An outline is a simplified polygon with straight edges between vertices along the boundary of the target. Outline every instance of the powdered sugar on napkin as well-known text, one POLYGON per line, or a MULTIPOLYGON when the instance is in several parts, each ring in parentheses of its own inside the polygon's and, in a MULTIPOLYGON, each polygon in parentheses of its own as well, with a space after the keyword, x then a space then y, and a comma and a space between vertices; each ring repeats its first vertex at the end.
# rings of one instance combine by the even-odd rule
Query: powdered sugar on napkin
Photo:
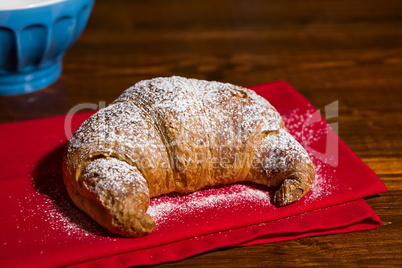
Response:
POLYGON ((110 240, 110 234, 109 234, 94 221, 76 207, 68 197, 65 187, 56 177, 62 174, 55 174, 54 176, 48 175, 49 180, 47 185, 37 185, 34 178, 31 182, 32 185, 37 191, 26 194, 23 198, 19 197, 14 197, 12 192, 8 198, 17 200, 19 208, 18 214, 16 214, 17 225, 15 227, 23 232, 31 232, 35 229, 39 229, 42 233, 40 240, 35 242, 45 243, 53 239, 59 241, 59 237, 53 235, 57 232, 65 238, 76 239, 80 240, 86 238, 95 237, 92 235, 97 235, 98 239, 106 234, 108 234, 110 240), (36 221, 32 219, 40 218, 42 224, 38 226, 30 223, 36 221), (24 218, 18 217, 19 213, 23 214, 24 218), (48 232, 50 228, 53 232, 48 232))
POLYGON ((316 115, 317 111, 311 104, 307 104, 306 110, 301 111, 299 107, 290 112, 282 115, 282 118, 288 131, 307 151, 314 165, 316 177, 310 191, 307 195, 308 200, 319 200, 326 196, 330 195, 332 192, 332 185, 331 181, 336 171, 334 168, 316 158, 314 152, 314 145, 326 137, 329 126, 323 119, 313 124, 309 124, 309 119, 316 115))
POLYGON ((269 192, 265 190, 256 188, 255 186, 241 183, 227 186, 207 188, 190 194, 182 195, 168 195, 151 199, 150 208, 149 206, 148 212, 157 224, 162 224, 165 222, 173 219, 180 220, 181 215, 191 214, 196 217, 198 213, 211 209, 218 210, 242 208, 246 205, 252 209, 253 204, 264 204, 267 206, 271 205, 270 200, 269 192))

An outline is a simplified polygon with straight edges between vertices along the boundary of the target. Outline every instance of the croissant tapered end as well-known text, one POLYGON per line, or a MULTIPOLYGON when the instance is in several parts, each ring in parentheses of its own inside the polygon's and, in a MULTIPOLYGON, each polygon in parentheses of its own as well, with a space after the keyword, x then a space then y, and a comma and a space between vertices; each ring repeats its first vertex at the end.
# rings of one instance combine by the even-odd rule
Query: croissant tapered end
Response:
POLYGON ((150 215, 143 213, 142 215, 138 215, 135 211, 135 207, 128 201, 125 206, 126 208, 124 209, 125 213, 121 213, 120 215, 114 216, 110 226, 108 226, 109 230, 113 233, 123 236, 128 237, 140 237, 148 234, 152 232, 156 228, 156 224, 150 215))
POLYGON ((313 181, 315 177, 315 172, 311 161, 309 161, 308 164, 304 163, 300 163, 297 165, 295 167, 296 172, 292 173, 289 177, 283 180, 279 187, 276 191, 274 195, 274 204, 278 206, 284 206, 290 204, 299 200, 309 191, 313 181))
MULTIPOLYGON (((146 212, 149 205, 149 192, 147 183, 138 169, 120 160, 113 157, 105 157, 100 156, 89 161, 84 161, 78 170, 78 175, 77 179, 69 179, 67 185, 68 192, 77 206, 101 225, 113 233, 128 237, 139 237, 148 234, 154 230, 156 226, 154 221, 146 212)), ((72 177, 66 168, 64 177, 72 177)))
POLYGON ((271 187, 278 188, 274 194, 273 203, 277 206, 285 206, 301 199, 309 190, 315 178, 315 172, 313 164, 307 152, 295 139, 292 135, 287 132, 282 124, 280 131, 272 132, 262 138, 256 149, 254 160, 248 175, 247 180, 271 187))
POLYGON ((274 204, 278 206, 284 206, 292 203, 299 200, 307 191, 306 190, 296 186, 293 182, 294 182, 294 179, 290 178, 292 179, 285 179, 284 181, 277 191, 275 192, 274 197, 274 204))

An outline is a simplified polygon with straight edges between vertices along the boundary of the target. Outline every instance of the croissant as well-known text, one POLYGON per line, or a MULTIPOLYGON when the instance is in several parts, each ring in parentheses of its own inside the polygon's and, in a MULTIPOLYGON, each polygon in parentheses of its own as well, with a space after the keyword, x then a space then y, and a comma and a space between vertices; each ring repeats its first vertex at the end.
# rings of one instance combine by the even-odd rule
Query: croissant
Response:
POLYGON ((298 200, 308 192, 315 176, 313 165, 305 149, 286 131, 280 115, 265 99, 257 95, 254 91, 227 83, 205 81, 174 76, 141 81, 125 91, 110 105, 100 110, 81 125, 67 144, 63 159, 63 178, 70 197, 77 206, 104 227, 116 234, 131 237, 138 237, 150 233, 156 226, 154 220, 146 213, 151 197, 173 192, 183 193, 196 191, 206 186, 224 185, 242 181, 248 181, 272 187, 277 187, 272 202, 278 206, 283 206, 298 200))

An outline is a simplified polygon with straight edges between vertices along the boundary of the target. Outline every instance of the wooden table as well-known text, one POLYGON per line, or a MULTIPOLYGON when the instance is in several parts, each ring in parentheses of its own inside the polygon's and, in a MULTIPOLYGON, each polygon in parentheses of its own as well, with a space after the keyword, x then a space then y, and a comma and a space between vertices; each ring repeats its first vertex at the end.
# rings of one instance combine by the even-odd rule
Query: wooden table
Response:
POLYGON ((194 267, 217 266, 290 266, 323 265, 384 266, 402 264, 402 106, 402 0, 343 0, 331 1, 309 0, 305 1, 273 0, 170 1, 97 0, 86 31, 65 57, 62 78, 46 89, 30 94, 0 98, 0 123, 65 114, 74 106, 81 103, 111 102, 125 89, 139 80, 160 76, 176 75, 229 82, 245 86, 283 79, 289 82, 319 109, 334 101, 339 100, 339 117, 334 120, 339 123, 339 135, 363 161, 375 171, 389 189, 388 193, 365 199, 384 222, 377 230, 306 238, 291 241, 214 251, 161 267, 189 266, 194 267))

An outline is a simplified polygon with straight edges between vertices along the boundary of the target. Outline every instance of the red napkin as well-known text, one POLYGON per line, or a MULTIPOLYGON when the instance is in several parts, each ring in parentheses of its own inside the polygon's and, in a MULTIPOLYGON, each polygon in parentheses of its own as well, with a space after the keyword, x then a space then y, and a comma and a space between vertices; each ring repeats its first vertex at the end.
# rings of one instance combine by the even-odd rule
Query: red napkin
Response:
MULTIPOLYGON (((310 192, 298 202, 281 208, 271 205, 272 190, 265 187, 247 183, 242 183, 221 187, 210 187, 191 194, 173 194, 152 199, 149 212, 157 222, 157 229, 147 236, 140 238, 122 238, 109 233, 73 205, 62 182, 61 165, 62 153, 70 132, 74 131, 91 113, 83 113, 72 116, 62 116, 0 125, 0 147, 4 151, 0 156, 1 170, 0 179, 0 266, 9 267, 88 266, 127 266, 153 264, 178 260, 213 249, 234 246, 242 246, 286 240, 309 236, 372 229, 381 225, 380 219, 362 198, 384 192, 386 188, 380 180, 338 137, 310 103, 287 83, 281 81, 250 87, 276 107, 281 114, 289 131, 309 151, 317 173, 316 180, 310 192)), ((327 117, 336 117, 336 103, 331 103, 324 109, 327 117)))

